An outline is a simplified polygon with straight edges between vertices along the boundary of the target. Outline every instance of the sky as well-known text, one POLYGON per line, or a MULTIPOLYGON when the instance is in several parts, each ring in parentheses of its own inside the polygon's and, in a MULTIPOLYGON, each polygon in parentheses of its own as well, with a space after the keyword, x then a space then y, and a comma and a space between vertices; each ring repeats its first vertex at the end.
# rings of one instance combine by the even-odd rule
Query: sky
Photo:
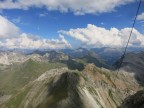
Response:
MULTIPOLYGON (((106 1, 98 0, 0 0, 0 49, 54 49, 77 48, 81 47, 90 48, 113 47, 123 47, 125 46, 129 36, 133 22, 135 17, 139 2, 139 0, 104 0, 106 1)), ((144 47, 144 1, 142 0, 141 6, 138 15, 129 46, 134 47, 144 47)))

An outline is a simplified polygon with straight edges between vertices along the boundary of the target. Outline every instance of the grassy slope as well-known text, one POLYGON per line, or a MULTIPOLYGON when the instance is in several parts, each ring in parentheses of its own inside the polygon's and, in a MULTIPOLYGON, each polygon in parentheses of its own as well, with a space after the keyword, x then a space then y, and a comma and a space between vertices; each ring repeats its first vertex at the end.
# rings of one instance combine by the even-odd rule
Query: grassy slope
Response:
POLYGON ((34 80, 35 79, 43 73, 48 70, 51 69, 60 67, 64 67, 65 65, 61 63, 50 63, 38 62, 30 60, 26 61, 25 63, 21 64, 15 64, 4 71, 0 71, 0 92, 4 92, 6 94, 10 94, 15 92, 19 89, 25 85, 30 81, 34 80))
POLYGON ((102 67, 110 69, 111 67, 102 60, 100 59, 102 58, 98 58, 88 55, 86 56, 75 60, 78 62, 85 64, 85 65, 89 63, 93 63, 98 67, 102 67))
MULTIPOLYGON (((69 92, 70 81, 72 81, 72 83, 75 83, 71 80, 74 78, 70 79, 68 78, 68 74, 66 73, 62 75, 61 76, 55 83, 55 77, 54 77, 48 81, 48 84, 42 82, 40 84, 44 85, 39 88, 35 88, 38 89, 38 92, 36 92, 36 95, 32 96, 32 101, 30 101, 28 106, 26 107, 28 108, 32 108, 34 104, 34 100, 35 101, 42 98, 44 100, 39 104, 38 104, 37 108, 57 108, 59 107, 58 104, 59 103, 61 103, 60 106, 61 105, 66 104, 68 103, 64 103, 62 104, 61 101, 67 99, 70 94, 69 95, 70 90, 69 92), (47 93, 46 97, 45 94, 43 97, 43 93, 47 93), (45 87, 47 88, 45 92, 45 87), (40 89, 44 89, 44 91, 42 90, 40 89)), ((25 98, 27 97, 30 90, 31 89, 36 86, 32 85, 28 85, 30 86, 27 86, 18 93, 11 98, 6 104, 5 102, 5 107, 3 108, 23 108, 26 101, 25 98), (25 103, 22 103, 23 102, 25 103)), ((71 89, 74 89, 74 91, 72 90, 74 93, 75 100, 69 102, 71 103, 69 107, 70 108, 79 108, 75 105, 80 104, 77 98, 78 98, 78 94, 75 89, 77 88, 75 87, 71 89), (73 103, 75 101, 77 102, 73 103)), ((74 73, 73 77, 79 77, 77 76, 81 74, 79 73, 74 73)), ((27 99, 29 100, 28 97, 27 99)), ((82 107, 78 107, 80 108, 82 107)))

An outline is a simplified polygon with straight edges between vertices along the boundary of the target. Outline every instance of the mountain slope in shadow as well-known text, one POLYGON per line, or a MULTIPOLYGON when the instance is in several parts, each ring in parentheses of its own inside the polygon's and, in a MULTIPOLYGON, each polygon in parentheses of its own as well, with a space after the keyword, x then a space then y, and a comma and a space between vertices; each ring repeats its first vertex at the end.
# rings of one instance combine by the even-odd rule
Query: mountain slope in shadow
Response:
POLYGON ((126 99, 125 98, 122 104, 119 108, 144 108, 144 90, 142 90, 137 92, 133 95, 128 96, 126 99))
MULTIPOLYGON (((134 53, 132 52, 125 55, 121 68, 119 69, 122 70, 123 70, 130 73, 134 73, 135 75, 135 77, 140 84, 143 85, 144 85, 144 52, 134 53)), ((120 61, 121 63, 122 58, 118 60, 115 65, 117 67, 119 67, 120 61)))

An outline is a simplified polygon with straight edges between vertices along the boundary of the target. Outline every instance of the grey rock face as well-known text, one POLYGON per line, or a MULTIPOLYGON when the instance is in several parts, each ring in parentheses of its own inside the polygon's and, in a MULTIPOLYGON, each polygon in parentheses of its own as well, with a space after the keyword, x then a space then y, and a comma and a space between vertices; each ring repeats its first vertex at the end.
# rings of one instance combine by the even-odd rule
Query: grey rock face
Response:
POLYGON ((140 90, 142 91, 139 91, 133 95, 129 96, 125 99, 120 107, 121 108, 144 108, 144 90, 140 90))
MULTIPOLYGON (((143 85, 144 83, 144 52, 140 52, 138 53, 129 53, 125 55, 122 65, 120 69, 123 70, 127 71, 128 72, 136 74, 135 75, 135 77, 139 83, 143 85)), ((121 59, 115 64, 118 66, 121 60, 121 59)))

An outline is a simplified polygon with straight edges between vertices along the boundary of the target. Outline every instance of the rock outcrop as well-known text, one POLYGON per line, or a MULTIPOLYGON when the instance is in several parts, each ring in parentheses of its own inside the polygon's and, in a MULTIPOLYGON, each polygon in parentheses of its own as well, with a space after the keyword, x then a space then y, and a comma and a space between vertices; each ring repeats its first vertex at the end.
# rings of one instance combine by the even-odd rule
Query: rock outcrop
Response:
POLYGON ((133 95, 129 96, 125 99, 124 100, 122 104, 119 108, 144 108, 144 90, 140 90, 142 91, 139 91, 133 95))

